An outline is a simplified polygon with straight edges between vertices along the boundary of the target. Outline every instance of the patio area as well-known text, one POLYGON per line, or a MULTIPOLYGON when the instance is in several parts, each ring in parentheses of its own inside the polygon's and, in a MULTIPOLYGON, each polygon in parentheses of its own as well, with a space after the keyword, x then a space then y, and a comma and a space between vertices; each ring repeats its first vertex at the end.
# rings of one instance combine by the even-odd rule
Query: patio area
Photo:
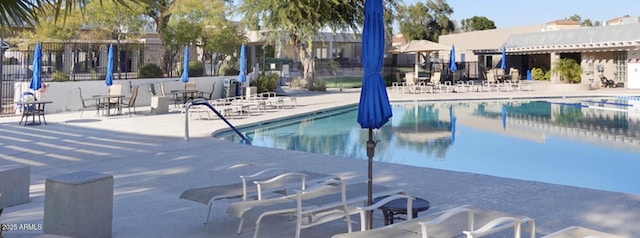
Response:
MULTIPOLYGON (((81 119, 80 112, 47 114, 47 125, 25 127, 18 125, 20 116, 0 117, 0 166, 17 163, 31 166, 30 203, 5 208, 0 218, 1 224, 43 224, 45 185, 46 178, 78 171, 89 171, 113 175, 114 180, 112 237, 252 237, 253 233, 249 227, 241 235, 235 235, 239 220, 223 213, 224 208, 234 200, 222 200, 214 204, 209 224, 203 225, 207 206, 178 198, 184 190, 214 184, 209 178, 209 169, 225 164, 248 162, 267 167, 282 167, 292 171, 303 170, 337 175, 351 183, 367 181, 367 161, 235 144, 211 138, 211 132, 228 128, 220 119, 205 120, 189 119, 190 141, 184 138, 184 118, 178 113, 151 115, 148 107, 138 107, 138 114, 131 116, 95 117, 93 112, 87 110, 81 119)), ((569 226, 576 225, 630 237, 640 237, 640 195, 618 193, 482 175, 375 162, 373 183, 402 188, 410 195, 427 199, 432 207, 419 215, 423 216, 466 204, 528 216, 536 220, 537 235, 541 236, 569 226)), ((297 108, 280 110, 230 120, 234 125, 239 126, 296 115, 338 106, 357 104, 359 97, 359 89, 340 90, 319 93, 289 90, 291 96, 297 97, 297 108)), ((546 85, 534 85, 534 90, 525 92, 414 94, 389 93, 392 101, 534 97, 585 95, 640 95, 640 90, 608 89, 562 93, 544 90, 546 85)), ((281 219, 267 219, 261 229, 261 237, 294 237, 295 223, 281 219)), ((345 221, 339 220, 301 231, 303 237, 326 237, 347 231, 345 221)), ((50 237, 39 230, 3 231, 3 237, 50 237)), ((383 226, 383 214, 377 210, 374 214, 374 227, 383 226)), ((220 184, 236 182, 237 177, 214 181, 220 184)))

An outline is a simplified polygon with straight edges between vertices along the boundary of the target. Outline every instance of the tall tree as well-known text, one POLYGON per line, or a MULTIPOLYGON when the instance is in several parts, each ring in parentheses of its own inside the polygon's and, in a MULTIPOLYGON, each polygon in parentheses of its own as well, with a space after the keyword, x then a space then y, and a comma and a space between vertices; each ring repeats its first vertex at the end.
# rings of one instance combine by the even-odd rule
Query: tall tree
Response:
POLYGON ((436 42, 440 35, 446 35, 455 30, 455 24, 450 18, 451 14, 455 11, 447 4, 446 0, 428 0, 427 3, 428 8, 432 11, 435 19, 434 31, 436 42))
POLYGON ((148 20, 143 17, 145 6, 137 4, 137 2, 132 0, 126 0, 128 6, 124 6, 113 2, 105 2, 101 3, 96 1, 92 1, 88 3, 85 10, 87 17, 86 16, 87 29, 92 32, 91 39, 114 39, 119 44, 123 40, 130 38, 134 39, 141 35, 148 20))
POLYGON ((567 18, 564 19, 566 19, 579 22, 582 22, 582 19, 580 15, 576 14, 573 15, 567 18))
POLYGON ((565 19, 580 22, 581 26, 585 26, 589 27, 596 26, 600 26, 601 22, 597 21, 594 22, 589 19, 582 19, 581 15, 575 14, 565 19))
POLYGON ((203 60, 207 57, 212 57, 212 52, 217 52, 219 56, 231 55, 239 50, 239 46, 245 39, 244 33, 238 27, 225 17, 231 15, 231 11, 227 6, 224 1, 211 1, 203 5, 201 0, 181 0, 178 4, 174 4, 171 10, 174 16, 170 21, 169 26, 173 36, 173 43, 178 44, 190 44, 199 43, 204 50, 203 60))
POLYGON ((455 23, 449 18, 453 11, 450 6, 443 0, 430 0, 425 4, 419 2, 413 5, 401 7, 399 9, 397 19, 400 23, 400 30, 401 32, 407 40, 424 39, 437 42, 440 35, 447 34, 455 30, 455 23))
POLYGON ((471 31, 478 31, 492 29, 496 29, 495 23, 491 20, 486 17, 482 16, 473 16, 473 17, 461 20, 461 25, 462 31, 468 32, 471 31))
MULTIPOLYGON (((260 22, 262 30, 270 30, 266 36, 269 42, 273 44, 281 39, 286 39, 293 47, 303 67, 302 85, 310 90, 323 90, 325 86, 322 79, 316 80, 314 76, 314 67, 315 63, 311 52, 316 34, 326 28, 330 29, 335 32, 344 31, 361 32, 360 27, 363 21, 363 12, 364 0, 299 1, 287 0, 243 0, 238 9, 239 13, 244 16, 243 21, 250 23, 260 22)), ((399 0, 385 0, 387 11, 393 11, 399 0)))
MULTIPOLYGON (((147 6, 146 15, 152 19, 156 26, 156 30, 160 37, 163 49, 162 53, 160 57, 161 67, 165 73, 169 72, 172 55, 177 52, 176 47, 171 47, 175 44, 184 44, 188 42, 195 42, 196 38, 202 35, 204 27, 202 24, 208 25, 211 15, 220 15, 225 16, 225 12, 220 10, 218 6, 222 5, 229 0, 212 0, 206 1, 184 0, 153 0, 155 3, 147 6), (172 21, 177 22, 169 24, 172 21), (175 14, 176 18, 173 18, 175 14)), ((211 28, 217 26, 207 26, 211 28)))
POLYGON ((400 6, 398 10, 398 14, 397 18, 400 27, 400 31, 407 40, 411 40, 424 39, 433 40, 433 30, 431 27, 435 21, 433 17, 429 12, 429 10, 425 4, 419 2, 415 4, 408 6, 400 6))
POLYGON ((87 25, 82 12, 78 10, 69 11, 66 23, 57 20, 53 17, 44 17, 54 15, 54 9, 50 6, 42 6, 43 11, 37 14, 40 18, 40 21, 34 27, 34 31, 32 32, 26 31, 21 34, 21 38, 28 39, 26 40, 36 42, 56 40, 59 41, 67 41, 80 38, 82 27, 87 25))

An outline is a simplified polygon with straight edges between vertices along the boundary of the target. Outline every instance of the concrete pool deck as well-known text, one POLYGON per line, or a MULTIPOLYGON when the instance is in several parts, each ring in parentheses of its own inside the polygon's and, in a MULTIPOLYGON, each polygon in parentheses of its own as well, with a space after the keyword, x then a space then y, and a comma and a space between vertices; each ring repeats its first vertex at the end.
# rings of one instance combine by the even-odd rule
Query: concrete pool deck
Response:
MULTIPOLYGON (((185 189, 210 185, 208 170, 223 164, 250 162, 262 166, 281 167, 293 170, 308 170, 338 175, 351 182, 366 181, 367 161, 314 154, 248 146, 221 141, 210 137, 213 131, 228 128, 221 120, 190 120, 190 141, 184 140, 184 122, 180 114, 149 115, 148 107, 138 107, 139 115, 106 118, 94 116, 94 112, 88 110, 81 119, 79 112, 58 113, 47 115, 48 126, 18 126, 19 117, 0 117, 0 166, 17 163, 31 166, 30 203, 5 208, 0 220, 4 224, 42 224, 44 209, 44 183, 47 178, 78 171, 90 171, 114 175, 113 237, 253 237, 252 229, 236 236, 238 220, 223 213, 224 207, 235 200, 223 200, 214 204, 209 224, 203 225, 207 206, 178 198, 185 189)), ((538 237, 569 226, 577 225, 630 237, 640 237, 640 195, 619 193, 481 175, 376 162, 374 168, 375 184, 402 187, 408 194, 430 200, 431 208, 420 216, 466 204, 529 216, 536 220, 538 237)), ((297 97, 298 107, 294 109, 282 109, 239 119, 229 119, 234 125, 239 126, 340 106, 358 103, 359 90, 349 89, 341 92, 334 89, 321 93, 291 90, 291 96, 297 97)), ((401 94, 388 89, 392 101, 500 98, 504 99, 523 97, 640 95, 640 90, 612 89, 560 93, 548 91, 541 85, 534 85, 534 91, 528 92, 422 94, 401 94)), ((261 237, 292 237, 295 225, 285 219, 269 219, 261 231, 261 237)), ((302 237, 329 237, 333 234, 346 232, 345 221, 336 221, 303 230, 302 237)), ((3 233, 4 237, 48 237, 41 231, 11 231, 3 233)), ((382 224, 382 214, 376 211, 374 219, 377 227, 382 224)), ((237 178, 226 178, 215 182, 219 184, 233 181, 237 178)))

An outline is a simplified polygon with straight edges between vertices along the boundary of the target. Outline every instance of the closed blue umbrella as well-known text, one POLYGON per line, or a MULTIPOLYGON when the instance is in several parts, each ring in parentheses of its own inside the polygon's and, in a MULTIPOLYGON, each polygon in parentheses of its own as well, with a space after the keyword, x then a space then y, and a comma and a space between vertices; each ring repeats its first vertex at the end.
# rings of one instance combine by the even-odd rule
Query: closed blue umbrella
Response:
POLYGON ((450 53, 450 57, 449 68, 452 73, 457 71, 456 61, 455 52, 455 46, 452 45, 452 47, 450 53))
MULTIPOLYGON (((237 80, 237 82, 242 83, 246 82, 246 55, 244 42, 241 46, 239 62, 239 72, 240 70, 237 80)), ((238 95, 241 95, 242 91, 240 87, 237 87, 238 93, 239 91, 238 95)))
MULTIPOLYGON (((372 176, 373 172, 372 167, 374 153, 376 144, 372 137, 373 129, 378 129, 388 122, 392 115, 391 107, 384 82, 380 74, 382 68, 385 43, 384 33, 383 10, 382 0, 366 0, 364 10, 364 20, 362 38, 362 62, 364 70, 357 120, 362 128, 369 128, 369 135, 367 143, 368 169, 368 204, 372 204, 372 176)), ((370 229, 372 225, 371 216, 368 216, 367 224, 370 229)))
POLYGON ((30 83, 30 87, 29 88, 33 90, 39 90, 41 87, 42 83, 40 75, 42 63, 42 52, 40 44, 37 44, 34 51, 33 70, 32 78, 30 83))
POLYGON ((184 52, 183 67, 183 71, 181 77, 181 81, 186 83, 187 82, 189 81, 189 75, 188 71, 189 65, 189 47, 187 46, 185 46, 184 52))
POLYGON ((507 69, 506 62, 506 50, 504 46, 502 49, 502 52, 501 56, 502 58, 501 63, 501 67, 504 71, 505 70, 507 69))
POLYGON ((105 82, 106 86, 111 86, 113 83, 113 65, 114 57, 113 46, 114 45, 110 44, 108 52, 107 63, 107 67, 106 71, 105 82))
POLYGON ((528 80, 532 80, 532 77, 531 70, 527 70, 526 80, 527 79, 528 80))

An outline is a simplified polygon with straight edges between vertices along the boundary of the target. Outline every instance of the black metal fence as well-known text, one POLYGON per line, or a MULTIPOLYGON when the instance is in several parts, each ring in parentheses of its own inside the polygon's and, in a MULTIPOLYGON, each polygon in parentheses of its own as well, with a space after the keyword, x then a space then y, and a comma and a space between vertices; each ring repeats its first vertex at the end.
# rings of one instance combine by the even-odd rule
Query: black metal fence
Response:
MULTIPOLYGON (((109 43, 65 42, 67 43, 51 42, 41 43, 42 55, 42 66, 40 76, 44 82, 55 81, 105 80, 109 43)), ((183 61, 183 45, 168 45, 136 43, 120 43, 114 45, 114 79, 132 79, 139 78, 138 71, 144 64, 155 64, 159 66, 165 65, 164 77, 177 77, 183 61), (166 49, 166 60, 161 59, 166 49)), ((12 113, 13 107, 9 106, 13 104, 13 86, 15 82, 28 82, 32 76, 33 68, 32 68, 35 45, 30 45, 27 50, 22 50, 13 48, 5 49, 0 76, 0 114, 12 113)), ((210 61, 210 57, 192 57, 192 59, 198 58, 210 61)))

